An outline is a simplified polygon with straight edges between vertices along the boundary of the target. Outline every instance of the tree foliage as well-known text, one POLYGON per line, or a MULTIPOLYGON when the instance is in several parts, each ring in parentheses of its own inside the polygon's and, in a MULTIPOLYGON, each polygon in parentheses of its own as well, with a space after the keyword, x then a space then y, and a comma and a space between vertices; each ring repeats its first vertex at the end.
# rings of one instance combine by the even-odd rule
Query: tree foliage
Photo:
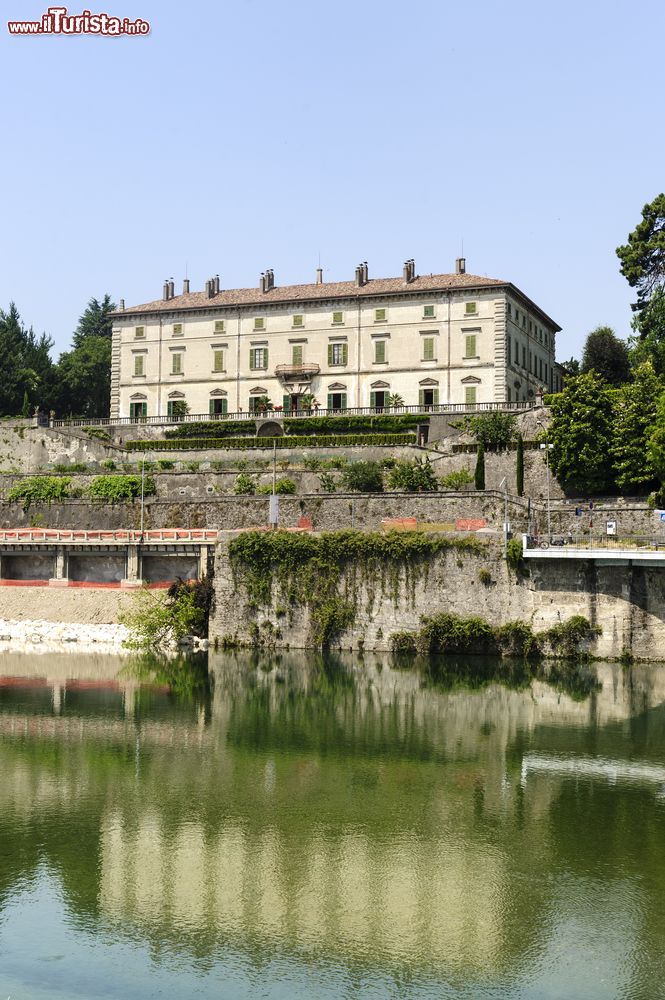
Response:
POLYGON ((460 426, 464 432, 469 433, 478 443, 482 443, 485 449, 498 449, 507 447, 516 437, 516 418, 514 414, 497 411, 481 413, 465 417, 460 426))
POLYGON ((649 441, 656 423, 658 399, 663 390, 663 385, 650 362, 646 362, 635 370, 633 382, 626 384, 615 402, 615 416, 612 455, 616 485, 622 490, 640 489, 652 483, 656 471, 647 453, 649 441))
POLYGON ((642 219, 634 231, 630 233, 626 244, 617 248, 617 252, 621 265, 621 272, 632 287, 637 289, 637 301, 633 307, 638 314, 643 313, 648 306, 655 292, 665 286, 665 194, 661 193, 650 203, 645 205, 642 211, 642 219))
POLYGON ((566 488, 586 493, 597 493, 609 490, 613 484, 612 466, 613 404, 605 382, 592 371, 569 379, 561 393, 554 397, 551 410, 552 420, 548 430, 548 440, 553 446, 550 456, 551 467, 566 488))
POLYGON ((429 458, 422 461, 397 461, 388 473, 387 483, 390 490, 403 490, 407 492, 432 492, 438 490, 438 483, 429 458))
POLYGON ((625 342, 619 339, 610 327, 602 326, 589 333, 585 343, 580 370, 583 373, 594 371, 612 385, 619 386, 626 382, 630 376, 630 366, 628 348, 625 342))
POLYGON ((345 489, 356 492, 367 493, 378 493, 383 492, 383 468, 380 463, 372 461, 357 461, 345 468, 342 474, 342 479, 345 489))

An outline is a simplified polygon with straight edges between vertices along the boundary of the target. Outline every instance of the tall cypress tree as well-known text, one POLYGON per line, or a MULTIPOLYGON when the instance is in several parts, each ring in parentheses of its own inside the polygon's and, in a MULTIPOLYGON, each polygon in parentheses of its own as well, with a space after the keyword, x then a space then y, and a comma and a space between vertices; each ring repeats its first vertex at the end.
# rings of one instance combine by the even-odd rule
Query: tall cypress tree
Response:
POLYGON ((523 496, 524 490, 524 445, 522 435, 520 434, 517 439, 516 468, 516 488, 518 496, 523 496))
POLYGON ((476 490, 483 491, 485 488, 485 449, 482 440, 478 444, 476 465, 475 470, 475 486, 476 490))

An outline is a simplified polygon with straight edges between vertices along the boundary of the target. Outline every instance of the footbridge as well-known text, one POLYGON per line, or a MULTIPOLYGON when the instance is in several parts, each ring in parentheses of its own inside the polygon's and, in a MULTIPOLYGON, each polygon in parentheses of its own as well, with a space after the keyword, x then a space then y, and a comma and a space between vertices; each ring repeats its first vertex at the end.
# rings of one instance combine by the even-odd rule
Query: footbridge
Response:
POLYGON ((93 586, 137 587, 143 584, 166 585, 177 578, 194 579, 209 574, 212 567, 212 551, 218 539, 218 531, 203 529, 159 529, 143 531, 127 530, 83 530, 28 528, 0 529, 0 585, 93 586))
POLYGON ((611 566, 642 565, 656 567, 665 567, 665 536, 641 536, 637 535, 619 536, 608 535, 600 536, 538 536, 522 535, 524 560, 581 560, 598 564, 611 566))

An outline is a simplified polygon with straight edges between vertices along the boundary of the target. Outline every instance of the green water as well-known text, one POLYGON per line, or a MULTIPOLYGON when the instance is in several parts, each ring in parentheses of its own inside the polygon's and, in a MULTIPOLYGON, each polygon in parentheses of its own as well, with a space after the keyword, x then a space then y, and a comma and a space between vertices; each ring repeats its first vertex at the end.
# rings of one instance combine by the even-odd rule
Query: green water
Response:
POLYGON ((182 684, 177 698, 163 683, 150 685, 118 672, 122 662, 106 657, 14 655, 0 663, 0 945, 0 997, 16 1000, 63 998, 405 998, 534 998, 660 998, 665 989, 665 667, 598 666, 591 681, 506 685, 490 680, 491 670, 467 671, 464 683, 391 668, 389 660, 211 656, 212 685, 182 684))

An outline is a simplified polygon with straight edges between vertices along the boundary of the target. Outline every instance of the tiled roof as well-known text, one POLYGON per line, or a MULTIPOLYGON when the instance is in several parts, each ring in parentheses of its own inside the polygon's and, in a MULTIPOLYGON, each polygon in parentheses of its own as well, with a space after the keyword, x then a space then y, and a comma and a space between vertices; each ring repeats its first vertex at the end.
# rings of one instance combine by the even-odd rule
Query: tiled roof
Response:
POLYGON ((402 277, 371 279, 359 287, 354 281, 275 286, 264 293, 260 288, 224 289, 210 297, 206 291, 193 292, 130 307, 114 314, 119 317, 141 314, 219 309, 249 305, 265 305, 298 302, 313 302, 320 300, 359 298, 454 290, 480 290, 492 288, 511 288, 524 299, 550 323, 556 327, 555 323, 522 293, 509 283, 501 280, 463 273, 420 275, 407 284, 402 277))

